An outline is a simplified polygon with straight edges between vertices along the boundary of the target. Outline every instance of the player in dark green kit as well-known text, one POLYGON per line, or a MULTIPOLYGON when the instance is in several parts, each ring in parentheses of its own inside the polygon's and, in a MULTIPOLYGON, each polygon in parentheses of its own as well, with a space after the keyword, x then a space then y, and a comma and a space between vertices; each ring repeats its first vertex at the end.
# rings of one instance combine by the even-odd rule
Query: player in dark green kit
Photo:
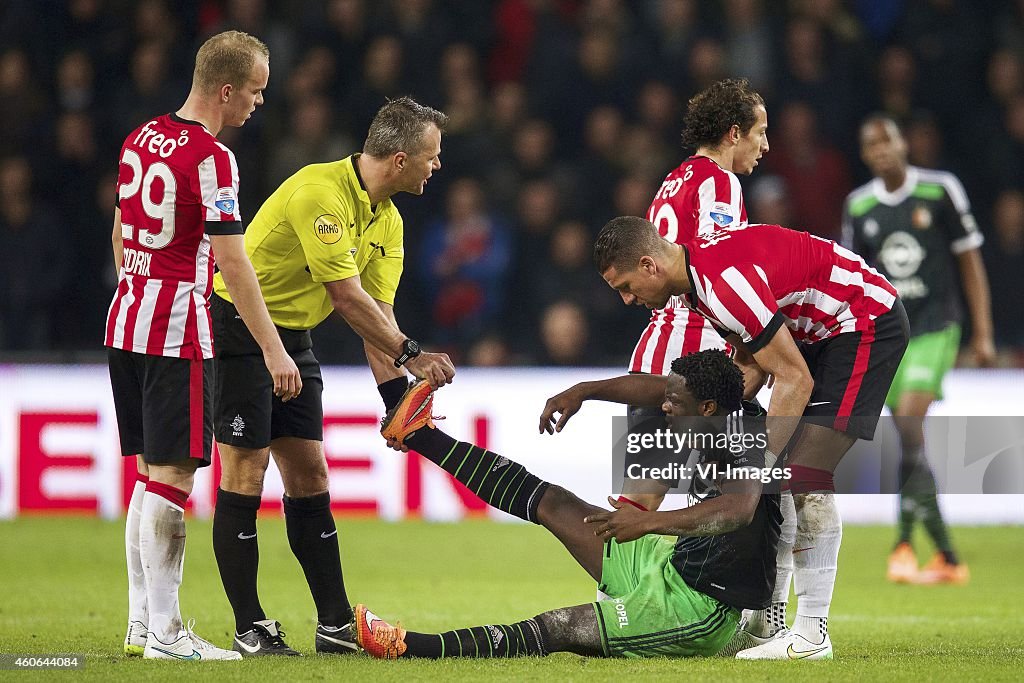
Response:
MULTIPOLYGON (((715 655, 734 634, 741 609, 764 609, 771 601, 781 517, 778 493, 763 489, 760 480, 724 476, 723 470, 746 471, 774 466, 774 458, 764 449, 764 422, 740 417, 743 377, 738 367, 720 350, 704 350, 673 361, 671 375, 634 375, 578 384, 548 400, 541 417, 540 429, 554 434, 589 398, 642 406, 660 405, 673 422, 687 417, 717 434, 727 421, 739 427, 737 434, 754 438, 747 449, 700 450, 698 464, 717 464, 719 478, 703 480, 695 475, 690 492, 697 502, 684 510, 649 512, 611 498, 612 512, 582 501, 564 488, 541 480, 515 461, 453 438, 433 426, 430 416, 433 391, 424 383, 415 384, 385 419, 382 433, 393 447, 410 447, 443 468, 492 506, 550 530, 611 599, 552 610, 516 623, 478 626, 439 633, 419 633, 388 624, 361 605, 356 607, 359 644, 377 658, 516 657, 568 652, 592 656, 622 657, 715 655)), ((742 404, 743 415, 761 412, 751 404, 742 404)))
POLYGON ((980 252, 983 238, 972 215, 966 194, 959 180, 951 173, 910 166, 906 157, 906 144, 897 124, 883 114, 869 117, 860 127, 861 157, 876 178, 849 194, 844 210, 843 227, 844 243, 878 268, 897 289, 910 319, 911 339, 885 402, 895 415, 902 447, 899 540, 889 560, 888 577, 890 581, 924 583, 966 583, 969 575, 966 565, 957 560, 937 503, 935 482, 924 453, 924 417, 933 401, 942 398, 942 378, 955 362, 960 343, 961 287, 969 310, 972 333, 970 348, 979 364, 988 365, 995 358, 988 283, 980 252), (940 551, 920 572, 910 542, 913 524, 919 518, 940 551))

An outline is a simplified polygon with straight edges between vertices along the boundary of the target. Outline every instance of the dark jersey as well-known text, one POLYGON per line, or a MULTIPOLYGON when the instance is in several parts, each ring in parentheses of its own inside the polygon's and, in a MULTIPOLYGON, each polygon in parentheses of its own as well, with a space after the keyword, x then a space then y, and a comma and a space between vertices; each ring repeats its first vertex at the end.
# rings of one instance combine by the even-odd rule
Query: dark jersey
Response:
POLYGON ((970 205, 961 183, 951 173, 908 167, 905 183, 894 192, 887 192, 882 181, 877 178, 848 195, 844 209, 843 238, 845 245, 862 256, 885 275, 898 291, 908 314, 912 336, 936 331, 961 320, 958 268, 954 256, 982 246, 983 238, 970 211, 970 205))
MULTIPOLYGON (((750 524, 735 531, 714 536, 679 536, 670 562, 689 586, 726 604, 739 609, 763 609, 770 605, 776 573, 776 555, 782 517, 779 501, 778 482, 774 486, 766 485, 750 524)), ((719 486, 728 466, 733 477, 737 468, 765 468, 764 447, 755 447, 736 454, 726 449, 694 452, 690 459, 691 466, 716 464, 718 479, 703 478, 695 474, 690 485, 691 506, 722 495, 719 486)), ((746 417, 745 424, 739 413, 730 417, 733 430, 764 436, 764 414, 760 407, 745 402, 742 414, 746 417)))

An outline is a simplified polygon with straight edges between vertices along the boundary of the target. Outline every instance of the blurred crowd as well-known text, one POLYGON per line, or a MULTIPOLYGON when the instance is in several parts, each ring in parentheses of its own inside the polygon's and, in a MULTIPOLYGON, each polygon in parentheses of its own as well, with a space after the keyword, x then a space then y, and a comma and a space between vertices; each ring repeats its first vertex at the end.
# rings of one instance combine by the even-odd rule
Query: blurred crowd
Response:
MULTIPOLYGON (((1024 321, 1019 305, 1024 287, 1024 0, 137 0, 6 0, 0 8, 0 352, 45 352, 47 358, 84 358, 101 350, 103 323, 115 280, 109 242, 119 145, 136 125, 180 106, 188 92, 195 49, 210 34, 231 28, 251 32, 271 47, 271 75, 265 105, 242 129, 226 129, 221 136, 240 162, 242 215, 251 217, 277 184, 303 165, 340 158, 360 149, 369 121, 387 96, 409 94, 451 116, 441 155, 443 165, 421 197, 397 196, 406 224, 406 268, 395 312, 404 331, 464 365, 624 365, 648 315, 644 309, 624 307, 591 266, 592 236, 613 215, 644 213, 663 177, 686 156, 678 138, 687 98, 722 77, 747 77, 767 100, 771 150, 744 185, 750 221, 779 223, 836 239, 844 196, 869 178, 858 154, 857 125, 868 112, 886 111, 905 124, 912 164, 956 172, 965 185, 986 238, 984 253, 992 286, 996 334, 1003 364, 1021 365, 1024 321)), ((359 363, 362 342, 333 317, 315 333, 322 363, 359 363)))

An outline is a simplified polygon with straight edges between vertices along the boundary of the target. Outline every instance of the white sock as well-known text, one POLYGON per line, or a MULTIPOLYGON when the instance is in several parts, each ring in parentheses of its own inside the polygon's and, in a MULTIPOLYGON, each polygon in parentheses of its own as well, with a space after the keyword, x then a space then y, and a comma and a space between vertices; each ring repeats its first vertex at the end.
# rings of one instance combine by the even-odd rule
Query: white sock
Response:
POLYGON ((761 637, 769 637, 786 627, 786 612, 789 598, 790 586, 794 566, 792 551, 796 533, 797 519, 792 493, 788 490, 781 493, 780 506, 783 517, 778 545, 776 563, 776 575, 771 606, 767 609, 752 611, 748 619, 747 630, 754 635, 761 637))
POLYGON ((797 616, 794 631, 814 643, 821 643, 827 633, 827 620, 836 577, 838 556, 842 537, 842 524, 833 493, 828 492, 798 494, 794 497, 797 511, 797 530, 793 556, 795 568, 795 584, 798 601, 797 616))
POLYGON ((145 491, 145 483, 136 480, 128 506, 125 530, 125 547, 127 563, 128 583, 128 620, 148 624, 148 609, 145 576, 139 549, 140 521, 142 513, 143 498, 145 491))
POLYGON ((827 623, 829 618, 825 617, 819 617, 805 616, 798 614, 792 630, 802 636, 812 643, 818 644, 823 643, 825 638, 828 634, 827 623))
POLYGON ((146 580, 149 615, 148 630, 161 642, 168 643, 178 638, 183 628, 179 609, 178 592, 182 578, 185 543, 184 500, 180 500, 181 506, 164 495, 168 490, 187 495, 166 485, 154 486, 154 482, 150 482, 144 495, 140 527, 140 553, 146 580))

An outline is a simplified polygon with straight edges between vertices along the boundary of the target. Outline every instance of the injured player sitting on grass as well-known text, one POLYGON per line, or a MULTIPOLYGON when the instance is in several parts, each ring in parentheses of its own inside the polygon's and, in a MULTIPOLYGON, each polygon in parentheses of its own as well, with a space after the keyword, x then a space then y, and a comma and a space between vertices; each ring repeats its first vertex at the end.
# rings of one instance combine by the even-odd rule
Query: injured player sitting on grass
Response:
MULTIPOLYGON (((610 599, 552 610, 514 624, 491 624, 431 634, 415 632, 389 624, 360 604, 356 611, 357 641, 369 654, 381 658, 508 657, 541 656, 556 652, 613 657, 672 656, 710 656, 722 651, 733 636, 741 609, 762 609, 770 603, 781 517, 777 494, 765 493, 758 477, 702 482, 690 488, 700 502, 681 510, 649 512, 622 500, 610 499, 611 511, 587 503, 562 487, 543 481, 512 460, 451 437, 435 427, 431 418, 433 395, 428 384, 415 383, 382 423, 382 434, 394 449, 415 450, 447 471, 490 505, 525 520, 542 525, 555 535, 610 599)), ((670 424, 682 418, 706 420, 709 425, 725 425, 724 417, 750 407, 742 403, 743 379, 738 367, 721 351, 707 350, 674 361, 670 376, 632 375, 577 385, 549 400, 540 419, 541 432, 555 433, 586 399, 662 407, 670 424)), ((739 452, 700 452, 698 462, 719 464, 718 470, 766 467, 764 448, 739 452)))

